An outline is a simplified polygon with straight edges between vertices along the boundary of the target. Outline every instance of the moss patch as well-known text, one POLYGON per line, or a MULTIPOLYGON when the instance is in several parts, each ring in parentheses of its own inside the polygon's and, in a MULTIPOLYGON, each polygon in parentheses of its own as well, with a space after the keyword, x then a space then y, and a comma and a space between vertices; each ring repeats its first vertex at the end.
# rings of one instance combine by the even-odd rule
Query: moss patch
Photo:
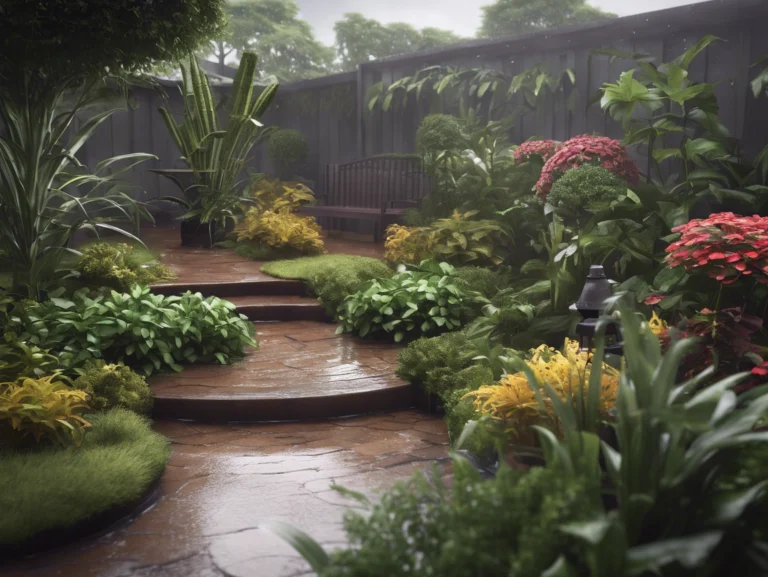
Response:
POLYGON ((302 280, 308 284, 330 315, 334 316, 338 307, 347 296, 355 293, 365 283, 375 278, 390 278, 394 272, 382 261, 372 258, 349 255, 332 254, 269 262, 261 268, 262 272, 278 278, 297 280, 302 280))
POLYGON ((22 542, 43 531, 60 528, 64 531, 70 526, 110 508, 127 504, 140 498, 148 488, 164 471, 170 451, 168 440, 151 430, 149 420, 122 409, 117 409, 89 417, 93 427, 86 435, 80 447, 64 449, 49 448, 24 452, 9 451, 0 453, 0 503, 3 513, 0 517, 0 544, 11 545, 22 542))

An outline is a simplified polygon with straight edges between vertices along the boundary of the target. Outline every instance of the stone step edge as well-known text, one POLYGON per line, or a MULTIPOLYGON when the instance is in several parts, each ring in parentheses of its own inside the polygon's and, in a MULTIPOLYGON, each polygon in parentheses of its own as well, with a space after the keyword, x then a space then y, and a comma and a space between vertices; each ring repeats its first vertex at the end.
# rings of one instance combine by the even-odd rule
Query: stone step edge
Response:
POLYGON ((335 395, 279 398, 275 397, 253 397, 217 399, 185 397, 172 397, 156 396, 152 415, 154 419, 181 419, 214 423, 238 421, 243 422, 261 422, 317 420, 406 409, 414 406, 414 387, 407 382, 399 386, 363 391, 359 391, 335 395))
POLYGON ((174 282, 151 285, 150 289, 154 294, 171 295, 179 295, 189 291, 195 293, 201 293, 204 297, 215 296, 222 298, 245 296, 270 296, 274 295, 297 296, 309 296, 307 288, 300 280, 276 279, 272 280, 265 280, 226 282, 174 282))

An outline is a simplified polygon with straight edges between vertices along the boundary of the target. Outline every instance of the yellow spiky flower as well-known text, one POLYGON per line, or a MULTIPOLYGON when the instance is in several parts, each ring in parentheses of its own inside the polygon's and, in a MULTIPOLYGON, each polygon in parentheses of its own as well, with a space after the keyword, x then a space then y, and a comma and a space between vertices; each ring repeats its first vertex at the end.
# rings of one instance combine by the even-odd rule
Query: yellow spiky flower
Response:
MULTIPOLYGON (((521 372, 505 375, 498 383, 481 387, 466 396, 473 399, 476 410, 501 423, 507 432, 520 443, 533 443, 534 437, 531 425, 545 425, 559 435, 561 427, 552 406, 551 400, 543 386, 547 382, 561 400, 575 399, 579 395, 584 382, 584 395, 588 387, 591 367, 589 353, 580 350, 578 341, 567 340, 562 352, 544 345, 534 349, 526 364, 542 387, 541 392, 545 407, 541 408, 525 374, 521 372)), ((618 372, 610 366, 603 364, 599 410, 603 418, 615 403, 618 387, 618 372)))

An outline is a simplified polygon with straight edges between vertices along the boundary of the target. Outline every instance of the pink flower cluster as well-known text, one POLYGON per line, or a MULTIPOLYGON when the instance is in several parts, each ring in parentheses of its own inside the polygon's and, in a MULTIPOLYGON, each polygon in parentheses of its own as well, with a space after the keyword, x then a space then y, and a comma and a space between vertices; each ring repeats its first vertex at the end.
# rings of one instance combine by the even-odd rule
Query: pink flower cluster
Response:
POLYGON ((523 143, 514 151, 514 155, 517 165, 529 161, 532 156, 539 156, 546 162, 562 145, 561 141, 549 140, 531 140, 523 143))
POLYGON ((607 170, 621 177, 631 184, 637 182, 639 178, 639 170, 636 164, 629 155, 627 150, 619 141, 607 137, 587 135, 581 135, 566 141, 547 161, 544 166, 539 180, 536 185, 537 194, 542 198, 546 198, 555 180, 568 170, 586 164, 597 164, 607 170))
POLYGON ((666 261, 671 268, 682 266, 689 272, 702 271, 724 284, 731 284, 744 275, 753 275, 758 282, 768 284, 768 217, 752 216, 748 217, 738 216, 728 212, 714 214, 706 219, 695 219, 672 230, 681 233, 680 239, 667 247, 666 261))

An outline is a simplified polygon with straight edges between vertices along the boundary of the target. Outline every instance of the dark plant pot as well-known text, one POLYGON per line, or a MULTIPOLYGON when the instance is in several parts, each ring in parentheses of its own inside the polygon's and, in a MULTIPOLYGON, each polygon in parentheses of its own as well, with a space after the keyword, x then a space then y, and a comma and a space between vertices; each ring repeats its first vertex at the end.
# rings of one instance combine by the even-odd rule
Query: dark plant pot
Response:
POLYGON ((224 228, 216 222, 203 223, 196 219, 181 220, 181 245, 185 247, 212 249, 213 245, 226 239, 227 234, 233 230, 234 224, 229 220, 224 228))

